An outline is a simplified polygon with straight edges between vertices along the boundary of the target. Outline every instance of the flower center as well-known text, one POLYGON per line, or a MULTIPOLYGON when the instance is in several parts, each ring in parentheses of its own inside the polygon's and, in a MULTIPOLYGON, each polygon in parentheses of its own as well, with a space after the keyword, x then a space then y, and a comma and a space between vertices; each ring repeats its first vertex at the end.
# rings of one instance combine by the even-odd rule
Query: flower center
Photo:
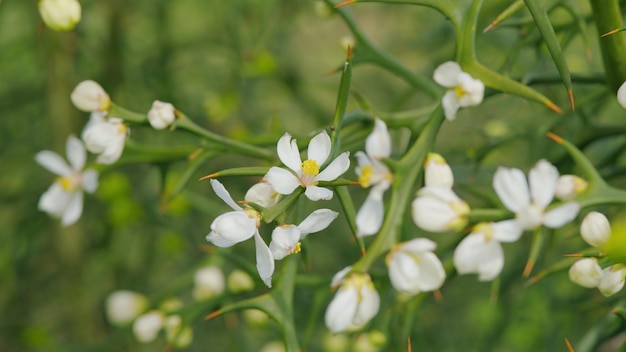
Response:
POLYGON ((370 186, 370 181, 372 177, 373 173, 373 169, 371 164, 367 164, 361 168, 361 174, 358 179, 359 184, 364 188, 366 188, 370 186))
POLYGON ((454 90, 458 99, 460 99, 467 93, 460 84, 459 86, 454 87, 454 90))
POLYGON ((260 225, 261 216, 259 212, 254 209, 250 208, 244 209, 244 211, 249 217, 256 219, 256 227, 258 228, 260 225))
POLYGON ((536 205, 531 203, 527 208, 520 211, 516 216, 518 220, 522 227, 526 230, 531 230, 542 224, 543 212, 545 210, 536 205))
POLYGON ((291 254, 296 254, 300 252, 301 250, 301 242, 297 242, 292 251, 291 250, 291 254))
POLYGON ((315 176, 319 175, 320 167, 315 160, 309 159, 301 163, 301 169, 303 173, 302 178, 301 176, 301 181, 304 187, 312 184, 315 176))
POLYGON ((63 176, 58 178, 57 178, 56 182, 60 184, 64 191, 68 191, 68 192, 73 190, 75 186, 75 179, 69 176, 63 176))

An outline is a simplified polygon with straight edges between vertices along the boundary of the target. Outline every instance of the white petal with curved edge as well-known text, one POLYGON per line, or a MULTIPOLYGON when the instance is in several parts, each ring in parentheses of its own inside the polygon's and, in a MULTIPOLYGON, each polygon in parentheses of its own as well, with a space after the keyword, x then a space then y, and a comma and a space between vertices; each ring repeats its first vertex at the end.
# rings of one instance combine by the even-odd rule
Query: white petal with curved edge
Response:
POLYGON ((257 230, 256 226, 257 220, 249 216, 243 211, 234 211, 222 214, 215 219, 211 225, 211 229, 226 240, 235 243, 247 240, 252 237, 257 230))
POLYGON ((372 286, 365 284, 361 286, 360 295, 361 299, 358 305, 357 310, 352 322, 356 326, 360 326, 365 324, 374 317, 377 313, 379 309, 380 303, 380 298, 378 293, 372 286))
POLYGON ((439 199, 432 197, 424 197, 420 196, 413 201, 412 206, 412 218, 417 226, 425 230, 432 232, 442 232, 447 231, 450 229, 449 225, 456 220, 458 216, 455 211, 451 208, 449 204, 439 199))
POLYGON ((300 156, 299 149, 297 145, 296 140, 291 141, 291 137, 287 132, 279 140, 277 146, 277 153, 280 159, 287 167, 296 172, 300 169, 302 161, 300 156))
POLYGON ((256 264, 258 272, 262 280, 267 287, 272 287, 272 282, 271 284, 272 277, 275 267, 274 259, 271 252, 269 248, 265 243, 258 232, 257 230, 254 236, 255 240, 256 260, 256 264))
POLYGON ((598 284, 598 288, 601 293, 606 297, 610 296, 618 292, 623 288, 625 283, 624 274, 624 268, 613 270, 613 266, 606 268, 602 270, 602 276, 598 284))
POLYGON ((436 243, 429 239, 425 238, 416 238, 409 241, 403 243, 399 246, 399 250, 409 253, 413 255, 417 255, 424 252, 433 252, 436 248, 436 243))
POLYGON ((444 109, 444 115, 448 121, 453 121, 456 117, 456 115, 460 107, 458 99, 456 93, 452 90, 448 90, 442 98, 442 105, 444 109))
POLYGON ((74 135, 70 135, 66 142, 66 154, 70 164, 73 169, 77 171, 81 170, 84 168, 86 160, 86 151, 83 142, 74 135))
POLYGON ((375 159, 388 158, 391 154, 391 138, 388 131, 386 124, 381 120, 376 117, 374 129, 368 137, 367 136, 365 147, 367 153, 371 158, 375 159))
POLYGON ((359 151, 355 153, 355 158, 356 156, 358 166, 355 168, 355 172, 359 177, 361 174, 361 170, 365 165, 369 165, 373 163, 372 162, 370 158, 363 152, 359 151))
POLYGON ((498 241, 493 241, 485 242, 485 237, 481 234, 475 233, 471 233, 461 241, 455 250, 453 260, 456 269, 459 274, 476 273, 480 276, 477 278, 481 281, 490 281, 499 275, 504 265, 504 256, 502 248, 498 241))
POLYGON ((45 212, 57 217, 61 217, 67 205, 70 201, 72 193, 64 191, 62 187, 59 183, 55 182, 50 186, 46 192, 44 192, 40 198, 38 205, 38 209, 45 212))
POLYGON ((316 181, 331 181, 336 179, 347 171, 350 165, 349 152, 344 152, 336 158, 321 172, 313 179, 316 181))
POLYGON ((297 226, 293 225, 283 225, 275 228, 272 233, 272 239, 269 246, 271 252, 273 256, 274 260, 281 260, 285 257, 292 253, 300 239, 301 235, 300 231, 297 226))
POLYGON ((388 268, 389 278, 394 288, 398 291, 405 292, 412 295, 419 293, 420 291, 418 284, 420 273, 420 268, 413 257, 399 250, 395 252, 389 257, 388 268))
POLYGON ((436 68, 434 72, 434 80, 440 85, 448 88, 452 88, 458 85, 459 81, 458 76, 463 72, 461 68, 458 63, 451 61, 447 61, 436 68))
POLYGON ((618 102, 622 107, 626 109, 626 82, 624 82, 619 88, 617 92, 617 98, 618 102))
POLYGON ((285 169, 278 167, 272 167, 265 176, 265 178, 272 186, 276 192, 284 195, 288 195, 292 193, 295 189, 301 185, 300 180, 291 172, 285 169))
POLYGON ((221 199, 229 206, 234 210, 239 211, 243 210, 233 199, 222 183, 215 179, 210 179, 210 184, 217 196, 221 199))
POLYGON ((356 216, 357 234, 358 238, 375 234, 380 230, 384 217, 384 205, 381 192, 376 192, 372 190, 359 210, 356 216))
POLYGON ((326 131, 323 131, 310 140, 309 144, 307 154, 308 159, 315 160, 319 166, 323 165, 329 157, 331 150, 331 141, 326 131))
POLYGON ((561 227, 574 219, 578 213, 580 209, 580 205, 575 202, 569 202, 549 211, 544 214, 543 223, 546 227, 551 228, 557 228, 561 227))
POLYGON ((35 160, 43 167, 57 175, 62 176, 71 175, 73 172, 72 168, 68 165, 66 161, 58 154, 54 152, 50 151, 40 151, 35 156, 35 160))
POLYGON ((96 170, 92 169, 88 169, 83 172, 82 177, 82 186, 85 192, 90 193, 91 193, 95 192, 98 187, 98 173, 96 170))
POLYGON ((438 257, 433 252, 424 252, 419 257, 420 275, 418 283, 420 290, 427 292, 439 289, 444 283, 446 275, 442 264, 438 257))
POLYGON ((308 199, 312 201, 327 200, 329 200, 333 198, 333 194, 332 190, 326 188, 315 186, 308 186, 305 191, 305 194, 308 199))
POLYGON ((522 171, 518 169, 512 168, 499 167, 496 172, 493 179, 493 187, 505 207, 515 213, 519 212, 530 204, 530 195, 526 179, 522 171))
POLYGON ((331 280, 331 287, 335 287, 339 285, 346 275, 350 272, 352 268, 351 266, 347 266, 335 274, 331 280))
POLYGON ((598 263, 596 257, 590 257, 588 258, 584 258, 577 261, 570 267, 569 273, 569 277, 571 281, 583 287, 589 288, 593 288, 598 286, 602 277, 602 269, 598 263))
POLYGON ((323 230, 327 228, 333 220, 337 219, 338 213, 329 209, 318 209, 313 212, 306 218, 297 226, 301 233, 300 239, 305 238, 307 234, 318 232, 323 230))
POLYGON ((493 238, 500 242, 515 242, 520 238, 523 233, 523 229, 520 225, 515 219, 511 219, 494 223, 490 223, 493 238))
POLYGON ((74 224, 80 217, 82 213, 83 207, 83 193, 79 191, 73 193, 66 208, 64 210, 61 220, 62 226, 68 226, 74 224))
POLYGON ((229 241, 225 239, 219 234, 213 231, 212 231, 204 238, 209 242, 210 242, 215 245, 222 248, 227 248, 232 246, 237 243, 235 242, 229 241))
POLYGON ((329 330, 334 333, 338 333, 346 330, 351 324, 356 313, 359 304, 358 299, 358 293, 355 287, 343 287, 339 289, 327 308, 325 315, 325 323, 329 330))
POLYGON ((542 159, 529 171, 529 181, 531 196, 534 204, 538 205, 542 208, 546 208, 552 200, 556 191, 556 188, 559 176, 558 170, 550 163, 542 159))

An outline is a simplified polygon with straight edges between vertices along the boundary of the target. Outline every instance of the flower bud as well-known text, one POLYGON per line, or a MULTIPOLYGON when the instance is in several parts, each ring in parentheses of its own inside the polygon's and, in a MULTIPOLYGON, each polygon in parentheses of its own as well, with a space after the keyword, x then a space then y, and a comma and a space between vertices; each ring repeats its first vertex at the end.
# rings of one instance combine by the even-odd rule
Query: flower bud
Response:
POLYGON ((414 295, 422 292, 433 291, 440 288, 444 281, 446 276, 445 271, 441 262, 433 252, 437 245, 432 241, 425 238, 417 238, 410 241, 399 244, 391 250, 386 259, 387 265, 389 269, 389 277, 394 288, 398 291, 414 295))
POLYGON ((426 159, 424 170, 425 172, 425 187, 435 186, 444 187, 450 189, 452 188, 454 181, 452 170, 441 155, 436 153, 429 153, 426 159))
POLYGON ((602 270, 598 263, 596 258, 590 257, 592 258, 586 258, 579 260, 573 264, 569 271, 569 277, 571 281, 581 286, 588 288, 593 288, 598 286, 602 277, 602 270))
POLYGON ((271 341, 267 343, 261 348, 260 352, 286 352, 285 344, 281 341, 271 341))
POLYGON ((110 109, 111 105, 111 101, 109 96, 103 88, 96 82, 92 80, 86 80, 79 83, 75 88, 71 94, 71 101, 79 110, 87 112, 102 111, 106 111, 110 109))
POLYGON ((275 191, 269 183, 265 182, 259 182, 250 188, 245 195, 244 199, 248 202, 252 202, 257 204, 265 208, 271 207, 277 204, 280 199, 280 194, 275 191))
POLYGON ((167 128, 174 123, 176 117, 175 113, 175 109, 173 105, 169 103, 163 102, 157 100, 153 102, 153 103, 151 108, 148 113, 147 117, 150 124, 153 128, 158 130, 167 128))
POLYGON ((607 297, 612 295, 620 291, 624 287, 626 271, 626 267, 622 264, 616 264, 602 270, 602 277, 598 285, 598 289, 603 295, 607 297))
POLYGON ((557 198, 564 201, 568 201, 573 199, 577 196, 585 192, 588 186, 588 182, 585 180, 575 175, 563 175, 558 178, 555 194, 557 198))
POLYGON ((617 94, 617 98, 618 102, 622 107, 626 109, 626 82, 624 82, 620 87, 618 90, 617 94))
POLYGON ((590 212, 584 218, 580 228, 581 235, 586 242, 592 246, 603 250, 605 244, 611 235, 611 228, 608 219, 602 214, 598 212, 590 212))
POLYGON ((325 315, 325 322, 327 327, 334 333, 338 333, 350 329, 357 329, 364 325, 376 315, 378 311, 380 303, 380 298, 368 274, 360 273, 352 273, 344 282, 327 308, 325 315))
POLYGON ((159 310, 166 313, 170 313, 175 312, 179 310, 183 307, 183 302, 177 298, 176 298, 171 297, 166 299, 159 304, 159 310))
POLYGON ((365 352, 377 352, 382 350, 382 348, 386 342, 386 336, 381 332, 376 330, 369 333, 360 334, 356 339, 353 348, 354 351, 365 352))
POLYGON ((128 127, 124 124, 122 119, 113 117, 106 119, 96 114, 92 114, 92 118, 82 133, 82 138, 85 143, 87 150, 95 154, 99 154, 96 162, 104 164, 114 164, 120 157, 124 148, 126 139, 129 133, 128 127))
POLYGON ((166 340, 177 348, 184 348, 188 347, 191 343, 193 339, 193 332, 190 326, 184 325, 182 320, 179 315, 173 315, 167 317, 164 324, 165 328, 166 336, 166 340))
POLYGON ((57 31, 71 31, 81 19, 81 7, 78 0, 40 0, 38 4, 39 11, 43 21, 50 28, 57 31))
POLYGON ((248 309, 243 311, 243 317, 246 322, 249 326, 258 327, 262 327, 266 325, 269 321, 269 316, 264 312, 260 310, 256 309, 248 309))
POLYGON ((469 205, 458 197, 451 189, 435 186, 422 188, 419 192, 418 197, 412 202, 412 217, 416 225, 425 230, 432 232, 443 232, 452 230, 456 231, 461 229, 466 225, 468 220, 466 216, 470 211, 469 205))
POLYGON ((350 342, 348 338, 345 334, 336 334, 326 333, 323 338, 323 345, 324 351, 329 352, 343 352, 347 351, 350 342))
POLYGON ((236 269, 229 274, 227 280, 227 287, 229 292, 235 293, 239 293, 251 291, 254 289, 254 282, 249 274, 242 270, 236 269))
POLYGON ((146 297, 140 294, 131 291, 123 290, 113 292, 107 299, 106 304, 106 312, 108 320, 114 325, 119 326, 124 326, 129 324, 143 312, 148 307, 148 301, 146 297))
POLYGON ((163 326, 164 320, 163 314, 159 311, 151 311, 138 317, 135 321, 133 325, 133 332, 136 339, 140 342, 144 343, 148 343, 154 340, 163 326))
POLYGON ((225 281, 223 273, 219 268, 212 266, 207 266, 197 270, 194 275, 194 286, 192 294, 195 300, 204 300, 209 299, 222 293, 225 288, 225 281))

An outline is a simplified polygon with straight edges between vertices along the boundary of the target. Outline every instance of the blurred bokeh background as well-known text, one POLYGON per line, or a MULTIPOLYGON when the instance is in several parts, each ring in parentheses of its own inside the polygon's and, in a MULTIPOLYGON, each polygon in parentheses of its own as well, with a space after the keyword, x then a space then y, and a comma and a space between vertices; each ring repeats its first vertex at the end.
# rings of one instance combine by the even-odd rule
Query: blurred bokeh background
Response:
MULTIPOLYGON (((146 112, 154 99, 170 102, 202 126, 230 137, 266 145, 270 150, 285 130, 302 139, 331 123, 340 75, 332 71, 343 64, 350 32, 338 16, 323 16, 316 1, 264 0, 105 0, 82 0, 83 18, 74 31, 62 34, 43 27, 35 1, 5 0, 0 2, 0 214, 0 351, 160 351, 166 346, 163 337, 148 345, 136 343, 130 330, 111 326, 105 316, 105 298, 116 289, 130 289, 147 295, 153 304, 168 296, 190 302, 192 270, 206 263, 221 265, 226 274, 239 267, 239 263, 210 249, 204 238, 214 217, 228 209, 198 177, 227 167, 268 165, 254 160, 227 155, 210 160, 197 171, 185 191, 172 201, 166 212, 160 212, 162 190, 176 183, 188 164, 186 159, 168 166, 166 179, 163 165, 131 164, 103 169, 97 194, 87 196, 81 221, 67 228, 37 209, 38 199, 55 177, 34 162, 34 154, 43 149, 63 154, 67 135, 79 135, 89 116, 73 107, 68 96, 77 83, 88 78, 98 81, 117 104, 138 112, 146 112)), ((496 286, 478 282, 474 276, 452 278, 442 289, 443 302, 428 296, 415 300, 401 300, 389 286, 382 260, 372 274, 382 296, 382 308, 371 327, 387 335, 386 351, 400 351, 407 342, 395 340, 404 333, 393 328, 413 318, 412 342, 414 351, 565 351, 564 338, 576 340, 612 306, 598 294, 571 284, 564 271, 528 287, 520 276, 531 244, 529 236, 506 248, 507 259, 502 278, 496 286)), ((565 90, 556 78, 536 87, 567 111, 560 116, 538 104, 496 93, 478 107, 460 113, 457 120, 444 126, 435 149, 446 157, 456 173, 459 191, 478 207, 498 204, 490 187, 493 170, 500 164, 527 169, 542 157, 559 163, 561 171, 575 171, 562 150, 543 135, 548 129, 574 139, 584 136, 585 121, 616 122, 624 117, 612 93, 603 85, 601 60, 586 1, 569 1, 587 23, 582 32, 567 10, 557 9, 552 13, 572 71, 592 78, 575 86, 577 113, 571 113, 565 90)), ((368 37, 413 71, 430 78, 436 65, 454 58, 455 39, 452 27, 441 14, 425 7, 360 4, 350 9, 368 37)), ((311 275, 323 284, 306 284, 297 291, 295 317, 307 351, 323 351, 330 336, 323 325, 323 312, 331 294, 327 284, 334 273, 355 261, 360 255, 341 216, 329 230, 308 240, 304 253, 311 275)), ((512 26, 477 36, 478 57, 486 65, 517 79, 555 75, 556 70, 524 11, 512 26)), ((207 322, 193 322, 194 340, 189 351, 258 351, 269 341, 280 340, 280 331, 272 322, 254 323, 239 312, 207 322)), ((417 109, 433 103, 432 98, 379 67, 362 65, 355 68, 352 87, 379 112, 417 109)), ((562 255, 584 249, 575 225, 550 234, 539 267, 560 261, 562 255)), ((131 127, 131 139, 135 144, 160 147, 200 145, 196 136, 131 127)), ((589 150, 617 183, 621 183, 620 156, 626 141, 619 135, 589 150), (600 159, 612 151, 613 159, 600 159)), ((235 199, 241 199, 255 178, 223 179, 235 199)), ((483 29, 505 6, 500 1, 486 1, 480 20, 483 29)), ((253 266, 253 243, 245 243, 231 250, 253 266)), ((230 299, 234 300, 267 291, 255 275, 256 290, 230 299)), ((404 238, 412 238, 421 232, 407 221, 404 238)), ((355 188, 355 201, 358 207, 366 192, 355 188)), ((450 244, 457 238, 432 236, 437 242, 450 244)), ((407 139, 397 138, 397 154, 407 139)), ((359 334, 345 336, 351 346, 359 334)), ((348 110, 360 108, 352 98, 348 110)), ((326 206, 340 209, 334 200, 326 206)), ((451 250, 441 254, 449 259, 451 250)))

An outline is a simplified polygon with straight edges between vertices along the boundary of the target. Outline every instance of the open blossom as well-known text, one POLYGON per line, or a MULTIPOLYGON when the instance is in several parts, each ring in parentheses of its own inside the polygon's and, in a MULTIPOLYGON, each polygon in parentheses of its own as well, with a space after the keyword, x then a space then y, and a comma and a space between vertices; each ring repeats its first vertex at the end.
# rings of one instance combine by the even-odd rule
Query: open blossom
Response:
POLYGON ((444 110, 444 114, 447 119, 451 121, 455 119, 458 109, 462 107, 474 106, 478 105, 482 102, 484 94, 484 85, 480 80, 472 78, 468 73, 463 72, 458 63, 449 61, 437 67, 434 72, 434 80, 439 84, 449 89, 444 95, 442 99, 442 103, 444 110))
POLYGON ((86 160, 86 153, 84 145, 79 139, 72 135, 68 139, 66 143, 66 152, 69 164, 57 153, 50 151, 43 151, 38 153, 35 157, 36 161, 45 168, 59 176, 56 180, 40 198, 38 206, 39 209, 61 219, 62 225, 67 226, 73 224, 79 219, 82 213, 83 205, 83 192, 94 193, 98 186, 98 172, 92 169, 83 170, 86 160))
POLYGON ((318 209, 312 213, 298 225, 282 225, 275 228, 272 234, 272 240, 269 247, 275 260, 280 260, 288 255, 300 252, 301 245, 300 240, 304 239, 308 234, 318 232, 328 227, 333 220, 338 216, 338 213, 328 209, 318 209))
POLYGON ((499 167, 494 176, 493 186, 500 199, 507 209, 515 213, 516 219, 523 230, 530 230, 542 225, 551 228, 559 228, 575 218, 580 208, 578 203, 571 201, 548 211, 545 210, 551 202, 555 194, 559 176, 558 171, 553 165, 542 159, 529 171, 528 181, 520 169, 499 167))
POLYGON ((83 131, 82 138, 88 150, 95 154, 99 154, 96 160, 98 163, 107 164, 115 163, 120 157, 124 148, 126 139, 129 133, 129 128, 124 124, 122 119, 113 117, 105 118, 101 113, 92 113, 90 120, 83 131))
POLYGON ((412 204, 412 217, 416 225, 425 230, 432 232, 443 232, 453 230, 459 230, 465 226, 467 222, 467 215, 470 211, 468 204, 457 196, 452 190, 444 187, 431 186, 422 188, 418 193, 417 197, 412 204))
POLYGON ((280 199, 281 194, 277 193, 271 185, 267 182, 261 181, 252 186, 246 193, 244 197, 245 201, 255 203, 265 208, 271 207, 277 204, 280 199))
MULTIPOLYGON (((325 314, 325 322, 327 327, 334 333, 338 333, 350 329, 357 329, 364 325, 376 315, 378 311, 380 303, 380 298, 368 274, 362 273, 352 273, 347 279, 343 279, 343 282, 328 307, 325 314)), ((345 268, 341 273, 346 274, 345 268)))
POLYGON ((219 247, 229 247, 235 244, 249 239, 254 236, 257 267, 260 277, 268 287, 271 287, 271 279, 275 268, 274 259, 270 250, 261 237, 258 231, 260 224, 261 215, 255 210, 251 208, 244 209, 237 204, 232 198, 229 193, 221 183, 215 179, 211 179, 210 182, 215 194, 234 210, 223 214, 217 217, 211 225, 211 232, 206 236, 206 240, 219 247))
POLYGON ((167 128, 174 123, 176 117, 175 113, 175 109, 173 105, 169 103, 156 100, 152 103, 152 106, 147 115, 149 123, 153 128, 158 130, 167 128))
POLYGON ((504 253, 501 244, 503 242, 513 242, 518 240, 521 236, 522 232, 515 220, 508 220, 495 223, 480 223, 475 226, 470 234, 465 237, 459 244, 454 251, 453 262, 456 269, 459 274, 477 273, 479 281, 488 281, 492 280, 499 275, 504 265, 504 253))
POLYGON ((437 245, 431 240, 424 238, 417 238, 410 241, 399 244, 394 247, 387 256, 386 260, 389 271, 389 277, 394 288, 399 291, 413 295, 423 292, 433 291, 439 289, 442 285, 446 276, 442 263, 439 259, 433 252, 437 245))
POLYGON ((148 300, 145 296, 135 292, 126 290, 119 290, 121 291, 116 291, 109 295, 106 302, 106 313, 109 321, 113 324, 119 326, 127 325, 134 321, 148 306, 148 300))
POLYGON ((378 232, 383 222, 384 212, 383 196, 385 191, 390 187, 393 176, 387 166, 378 159, 390 157, 391 151, 391 139, 388 132, 386 124, 380 119, 376 119, 374 129, 366 140, 366 153, 358 151, 356 154, 358 165, 355 171, 358 176, 359 183, 363 188, 371 187, 370 193, 356 215, 357 237, 372 235, 378 232))
POLYGON ((38 6, 41 17, 45 24, 52 29, 58 31, 71 31, 81 19, 81 8, 79 0, 39 0, 38 6))
POLYGON ((86 80, 79 83, 72 92, 70 97, 72 102, 79 110, 87 112, 101 112, 109 110, 111 106, 111 101, 109 96, 103 88, 96 82, 92 80, 86 80))
POLYGON ((305 194, 311 201, 328 200, 333 197, 333 191, 316 185, 321 181, 333 181, 346 172, 349 167, 349 152, 344 152, 332 161, 324 170, 320 170, 321 166, 327 161, 331 151, 331 140, 325 130, 311 139, 308 148, 308 159, 302 162, 299 150, 295 140, 287 133, 278 141, 277 150, 279 158, 291 171, 278 167, 272 167, 268 172, 265 178, 278 193, 285 195, 291 194, 298 186, 305 188, 305 194))

